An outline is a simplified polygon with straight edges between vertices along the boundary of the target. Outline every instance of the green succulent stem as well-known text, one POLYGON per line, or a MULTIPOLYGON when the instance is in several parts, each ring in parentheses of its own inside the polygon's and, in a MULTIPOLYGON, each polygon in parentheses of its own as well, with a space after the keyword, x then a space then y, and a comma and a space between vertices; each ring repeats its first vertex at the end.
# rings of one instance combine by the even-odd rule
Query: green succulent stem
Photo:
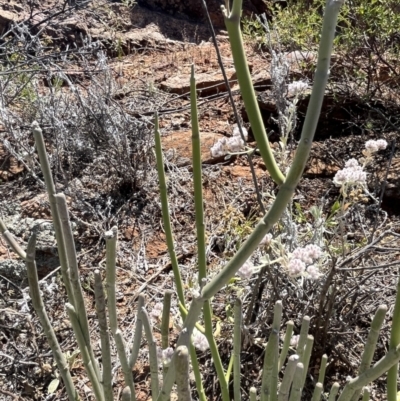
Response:
POLYGON ((101 343, 102 367, 103 365, 102 374, 102 382, 105 401, 113 401, 112 378, 112 367, 110 345, 110 339, 108 329, 105 295, 100 272, 99 270, 95 270, 94 274, 95 280, 94 288, 95 292, 95 297, 96 311, 99 324, 100 339, 101 343))
MULTIPOLYGON (((205 233, 202 179, 201 145, 198 118, 197 104, 196 83, 194 71, 194 64, 191 68, 190 88, 191 108, 193 169, 195 213, 198 253, 198 278, 200 289, 204 285, 203 280, 206 280, 207 274, 206 240, 205 233)), ((206 300, 203 307, 205 334, 209 344, 212 358, 217 373, 223 401, 230 401, 228 385, 216 342, 213 332, 212 315, 213 315, 210 302, 206 300)))
POLYGON ((229 10, 223 10, 225 18, 225 22, 230 40, 232 53, 239 84, 241 93, 248 117, 251 125, 252 131, 264 162, 273 180, 279 185, 283 183, 285 179, 276 162, 266 134, 264 125, 252 82, 252 80, 246 57, 240 26, 240 21, 242 6, 242 0, 233 0, 232 10, 229 14, 229 10))
POLYGON ((67 394, 70 401, 80 401, 80 398, 76 389, 73 383, 68 364, 59 344, 55 332, 46 312, 40 292, 39 284, 35 260, 36 247, 36 236, 34 233, 29 239, 25 258, 27 269, 27 274, 29 283, 30 295, 34 309, 38 316, 51 349, 59 371, 66 389, 67 394))
MULTIPOLYGON (((400 343, 400 278, 397 283, 397 287, 396 298, 393 312, 393 316, 391 333, 389 343, 389 350, 394 350, 400 343)), ((397 363, 392 366, 388 372, 387 379, 387 401, 396 401, 398 389, 397 384, 399 367, 397 363)))

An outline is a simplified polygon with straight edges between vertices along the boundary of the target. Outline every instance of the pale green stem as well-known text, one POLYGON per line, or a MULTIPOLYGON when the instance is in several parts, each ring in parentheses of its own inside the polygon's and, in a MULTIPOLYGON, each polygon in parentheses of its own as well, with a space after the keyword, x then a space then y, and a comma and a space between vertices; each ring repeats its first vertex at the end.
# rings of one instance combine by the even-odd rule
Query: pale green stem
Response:
POLYGON ((363 396, 362 401, 369 401, 370 397, 370 391, 368 387, 364 387, 363 390, 363 396))
POLYGON ((131 394, 131 401, 135 401, 135 389, 131 370, 126 353, 126 349, 122 334, 118 328, 118 324, 116 304, 116 295, 115 291, 116 281, 116 255, 118 231, 117 227, 113 227, 105 233, 106 247, 106 274, 107 296, 107 306, 109 314, 109 325, 115 341, 118 355, 126 384, 130 388, 131 394))
MULTIPOLYGON (((143 307, 140 312, 145 334, 147 341, 149 349, 150 372, 151 376, 151 384, 152 400, 156 400, 159 394, 160 390, 158 375, 158 367, 157 348, 156 343, 153 336, 153 331, 150 320, 147 313, 146 309, 143 307)), ((169 370, 174 369, 173 365, 169 370)))
POLYGON ((75 302, 74 307, 77 314, 84 339, 95 370, 99 380, 101 380, 100 370, 91 344, 89 326, 85 304, 79 274, 78 266, 75 243, 69 217, 65 194, 56 194, 54 197, 56 203, 63 236, 65 249, 69 268, 69 276, 70 278, 75 302))
POLYGON ((318 381, 319 382, 323 384, 324 382, 326 369, 327 363, 328 358, 326 354, 325 353, 322 357, 320 366, 319 370, 318 381))
POLYGON ((139 295, 138 298, 137 313, 135 330, 133 342, 129 359, 129 365, 132 370, 134 366, 138 357, 141 344, 142 334, 143 325, 140 312, 141 310, 144 306, 145 300, 143 295, 139 295))
POLYGON ((320 401, 323 390, 323 386, 322 383, 318 382, 315 387, 313 394, 312 401, 320 401))
POLYGON ((400 356, 400 344, 394 349, 390 349, 387 354, 362 374, 351 380, 347 383, 340 396, 338 401, 349 401, 353 395, 355 391, 367 385, 371 382, 375 380, 386 372, 393 366, 399 362, 400 356))
MULTIPOLYGON (((396 298, 394 307, 393 312, 391 333, 389 343, 389 350, 395 349, 400 342, 400 277, 397 283, 396 298)), ((398 389, 397 385, 398 377, 398 363, 392 366, 387 375, 387 401, 396 401, 398 389)))
POLYGON ((80 398, 72 380, 67 362, 59 344, 52 325, 47 315, 41 295, 39 285, 35 260, 35 255, 36 235, 33 233, 28 242, 27 251, 25 257, 30 294, 33 306, 38 316, 51 349, 63 382, 65 386, 69 401, 80 401, 80 398))
POLYGON ((0 232, 7 243, 12 249, 15 253, 17 253, 19 257, 25 261, 26 259, 26 254, 24 250, 22 249, 13 236, 8 230, 1 218, 0 219, 0 232))
POLYGON ((261 388, 261 401, 275 401, 277 398, 278 366, 279 350, 279 332, 281 323, 282 311, 282 301, 277 301, 274 307, 274 316, 270 334, 265 352, 261 388))
MULTIPOLYGON (((161 339, 162 347, 161 345, 162 350, 168 349, 169 345, 169 327, 170 315, 171 303, 172 291, 168 290, 164 294, 163 307, 161 323, 161 339)), ((167 373, 168 369, 167 365, 163 363, 163 378, 167 373)))
POLYGON ((70 280, 68 262, 62 230, 58 211, 55 198, 56 193, 49 162, 41 129, 38 123, 35 120, 31 125, 37 151, 46 186, 47 193, 48 193, 52 219, 55 231, 58 251, 58 255, 60 260, 61 271, 63 279, 63 283, 65 287, 69 301, 73 305, 75 305, 75 301, 70 280))
POLYGON ((278 368, 279 372, 281 370, 286 359, 289 348, 294 326, 294 322, 292 321, 288 321, 286 326, 286 330, 281 352, 280 355, 278 368))
POLYGON ((96 269, 94 273, 95 281, 94 286, 96 311, 99 324, 99 331, 101 343, 102 367, 102 382, 105 401, 113 401, 112 378, 112 368, 110 346, 110 341, 107 320, 105 296, 100 271, 96 269))
MULTIPOLYGON (((206 240, 205 239, 204 208, 202 185, 202 173, 201 150, 200 133, 198 119, 196 85, 194 70, 194 65, 192 65, 191 70, 190 88, 191 106, 192 140, 193 168, 194 192, 195 213, 198 254, 198 277, 200 289, 203 285, 203 281, 207 276, 206 240)), ((212 315, 212 310, 210 302, 206 301, 203 306, 205 334, 209 344, 212 358, 217 373, 223 401, 230 401, 228 383, 226 380, 223 365, 219 354, 217 345, 213 334, 212 315)))
POLYGON ((233 0, 232 11, 226 10, 222 6, 225 19, 225 23, 229 36, 233 58, 243 101, 251 125, 252 131, 264 162, 273 180, 279 185, 283 183, 285 178, 279 169, 274 158, 265 130, 261 114, 255 93, 250 72, 247 61, 242 37, 240 27, 240 21, 242 9, 242 0, 233 0))
POLYGON ((129 387, 127 386, 123 389, 121 397, 121 401, 130 401, 131 399, 131 391, 129 387))
POLYGON ((118 328, 114 334, 113 332, 118 355, 121 365, 122 372, 124 376, 125 384, 130 388, 131 396, 130 401, 136 401, 135 393, 135 389, 132 372, 130 368, 126 352, 126 347, 125 343, 123 339, 122 333, 118 328))
POLYGON ((162 349, 165 349, 169 347, 169 327, 170 317, 171 303, 172 291, 168 290, 164 293, 163 307, 161 323, 161 331, 162 349))
POLYGON ((249 395, 250 401, 256 401, 257 399, 257 391, 255 387, 251 387, 249 391, 249 395))
POLYGON ((298 344, 296 349, 298 354, 300 358, 300 362, 304 363, 304 358, 303 358, 305 351, 305 346, 307 341, 309 328, 310 324, 310 319, 308 316, 304 316, 302 322, 298 344))
POLYGON ((166 182, 164 168, 161 140, 161 135, 159 129, 158 115, 156 111, 155 116, 155 144, 157 167, 158 173, 160 194, 162 211, 163 222, 167 245, 172 267, 179 301, 185 306, 185 301, 182 281, 179 267, 174 245, 174 241, 170 217, 166 182))
POLYGON ((92 385, 95 398, 98 401, 104 401, 103 389, 98 378, 96 370, 92 362, 88 349, 86 345, 85 339, 80 327, 79 319, 74 307, 71 304, 67 303, 65 305, 68 313, 71 324, 73 328, 76 339, 80 350, 87 375, 92 385))
POLYGON ((304 365, 304 370, 303 387, 307 376, 307 375, 309 364, 309 363, 311 356, 314 339, 315 338, 311 335, 308 335, 305 347, 305 351, 303 356, 303 360, 302 361, 304 365))
POLYGON ((300 362, 299 362, 296 367, 293 380, 293 383, 290 395, 289 401, 300 401, 303 388, 304 367, 302 363, 300 362))
MULTIPOLYGON (((365 345, 364 350, 358 372, 359 375, 365 372, 370 366, 375 352, 376 346, 381 328, 384 322, 385 317, 387 310, 387 305, 380 305, 372 321, 370 330, 365 345)), ((362 388, 361 390, 356 391, 352 398, 352 401, 358 401, 361 394, 362 388)))
POLYGON ((176 368, 176 379, 177 389, 178 401, 192 401, 191 394, 189 383, 190 382, 189 377, 189 353, 187 347, 183 346, 177 347, 176 354, 175 364, 176 368))
POLYGON ((114 335, 118 328, 117 316, 116 303, 116 295, 115 291, 116 281, 116 251, 117 243, 118 231, 117 227, 113 227, 105 233, 106 247, 106 277, 107 299, 107 306, 109 314, 110 329, 113 334, 114 335))
POLYGON ((281 385, 280 385, 278 397, 278 401, 286 401, 289 399, 290 391, 297 365, 299 362, 299 356, 297 355, 293 355, 288 358, 288 362, 285 370, 281 385))
POLYGON ((336 397, 339 391, 340 386, 339 383, 336 382, 332 384, 331 390, 329 394, 329 398, 328 401, 335 401, 336 399, 336 397))
POLYGON ((228 383, 230 379, 230 377, 232 373, 234 362, 234 355, 232 354, 229 361, 228 367, 225 374, 225 378, 228 383))
MULTIPOLYGON (((159 182, 160 196, 162 208, 162 214, 167 245, 171 261, 179 303, 182 307, 179 308, 183 319, 187 319, 182 309, 186 309, 184 296, 183 285, 182 281, 175 249, 168 203, 167 188, 164 169, 164 165, 161 142, 161 135, 159 129, 158 115, 156 111, 155 116, 155 144, 157 167, 159 182)), ((199 365, 194 347, 190 345, 190 337, 193 329, 193 327, 188 335, 189 342, 184 344, 190 349, 190 353, 193 371, 195 378, 196 386, 200 401, 206 401, 199 365)), ((166 375, 163 388, 169 388, 170 387, 169 392, 171 391, 173 381, 172 377, 176 376, 174 372, 169 375, 166 375)), ((194 319, 190 319, 190 321, 196 323, 201 310, 201 307, 194 319)), ((169 397, 169 393, 165 394, 161 392, 159 397, 169 397)))
POLYGON ((235 300, 234 313, 234 319, 233 352, 233 383, 234 397, 234 401, 241 401, 241 382, 240 378, 241 368, 241 334, 243 317, 242 312, 242 303, 239 298, 235 300))

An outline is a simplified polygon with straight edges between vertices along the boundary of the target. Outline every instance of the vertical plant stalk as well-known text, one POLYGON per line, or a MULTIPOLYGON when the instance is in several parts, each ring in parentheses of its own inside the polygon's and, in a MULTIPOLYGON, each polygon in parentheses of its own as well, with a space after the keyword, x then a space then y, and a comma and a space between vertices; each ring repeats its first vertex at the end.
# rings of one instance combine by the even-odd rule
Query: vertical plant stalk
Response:
POLYGON ((114 338, 116 345, 118 355, 121 365, 121 367, 126 385, 130 388, 131 396, 130 401, 135 401, 136 399, 135 394, 135 390, 132 372, 130 368, 126 352, 126 348, 125 343, 123 339, 122 333, 118 328, 114 334, 114 338))
POLYGON ((243 321, 242 308, 242 303, 239 298, 235 300, 234 311, 234 334, 233 341, 234 339, 233 348, 233 383, 234 397, 234 401, 241 401, 241 382, 240 378, 241 368, 241 333, 243 321))
POLYGON ((176 379, 177 389, 178 401, 192 401, 190 388, 189 383, 190 383, 189 374, 189 353, 187 347, 183 346, 179 346, 176 351, 177 354, 175 363, 176 369, 176 379))
POLYGON ((332 386, 329 395, 328 401, 335 401, 336 399, 336 397, 339 391, 340 386, 339 383, 335 382, 332 386))
POLYGON ((257 391, 255 387, 251 387, 249 391, 249 395, 250 401, 256 401, 257 399, 257 391))
POLYGON ((363 396, 362 401, 369 401, 370 397, 370 391, 368 387, 364 387, 363 390, 363 396))
POLYGON ((162 314, 161 327, 161 331, 162 349, 165 349, 169 347, 169 327, 170 315, 171 303, 172 291, 168 290, 164 293, 163 309, 162 314))
POLYGON ((145 300, 143 295, 138 295, 137 315, 135 329, 134 337, 130 355, 129 359, 129 363, 130 369, 133 369, 138 357, 141 343, 142 335, 143 325, 140 312, 144 306, 145 300))
POLYGON ((305 351, 304 353, 302 363, 303 361, 304 368, 303 387, 306 379, 309 365, 309 363, 311 356, 314 339, 315 338, 311 335, 308 335, 305 347, 305 351))
POLYGON ((166 181, 165 176, 161 140, 161 135, 159 129, 158 113, 156 111, 155 116, 155 144, 157 167, 158 173, 160 194, 164 229, 165 232, 168 250, 170 257, 179 301, 185 306, 185 301, 182 281, 175 249, 170 216, 166 181))
POLYGON ((121 331, 118 328, 115 287, 116 285, 116 255, 118 231, 117 227, 113 227, 105 233, 106 247, 106 275, 107 297, 107 304, 109 316, 109 325, 115 341, 118 355, 126 384, 130 388, 131 394, 131 401, 135 401, 135 389, 130 365, 126 353, 126 349, 121 331))
MULTIPOLYGON (((202 182, 202 173, 201 150, 200 133, 198 121, 196 86, 194 71, 194 66, 192 63, 191 70, 190 87, 191 109, 192 137, 193 171, 195 212, 198 255, 198 275, 199 287, 202 288, 207 276, 207 265, 206 248, 203 199, 202 182)), ((212 317, 212 309, 208 299, 203 306, 205 334, 209 344, 212 358, 217 373, 223 401, 230 401, 229 395, 228 384, 216 342, 213 334, 212 317)))
POLYGON ((35 261, 35 254, 36 236, 34 233, 29 239, 25 258, 27 269, 28 282, 29 282, 30 295, 34 309, 38 316, 49 344, 67 392, 68 398, 71 401, 80 401, 80 398, 72 380, 69 370, 68 364, 57 340, 54 330, 46 312, 40 292, 35 261))
POLYGON ((282 311, 282 301, 277 301, 274 308, 274 317, 268 342, 266 347, 264 359, 261 387, 261 401, 275 401, 277 398, 278 372, 279 346, 279 332, 281 323, 282 311))
POLYGON ((327 362, 328 358, 326 354, 325 353, 322 357, 320 367, 319 369, 318 382, 323 384, 324 382, 326 370, 327 362))
MULTIPOLYGON (((163 351, 169 347, 169 325, 170 315, 171 303, 172 291, 168 290, 164 293, 163 307, 161 325, 161 339, 162 345, 161 347, 163 351)), ((168 366, 163 363, 163 376, 164 378, 168 371, 168 366)))
MULTIPOLYGON (((187 320, 195 325, 203 305, 204 301, 196 304, 197 315, 191 319, 187 319, 186 313, 182 310, 186 308, 182 281, 175 249, 169 210, 167 188, 164 169, 164 165, 161 142, 161 136, 159 127, 158 115, 156 111, 155 116, 155 146, 157 167, 159 182, 160 194, 162 209, 162 215, 168 250, 171 260, 179 304, 184 308, 180 308, 181 315, 183 320, 187 320)), ((191 361, 197 389, 200 401, 206 401, 200 370, 197 358, 196 351, 191 343, 191 337, 192 330, 186 332, 180 345, 186 345, 190 352, 191 361)), ((173 372, 169 375, 166 375, 160 397, 164 398, 168 398, 173 385, 175 372, 173 372)))
POLYGON ((79 277, 78 265, 75 244, 71 227, 67 206, 66 199, 64 194, 56 194, 54 197, 59 215, 64 243, 69 269, 69 275, 72 287, 72 290, 75 302, 74 307, 78 317, 81 330, 94 368, 99 380, 101 380, 100 370, 91 344, 89 326, 85 304, 81 284, 79 277))
POLYGON ((301 331, 300 329, 300 334, 297 347, 297 353, 299 356, 301 362, 305 361, 304 360, 303 357, 307 340, 310 323, 310 319, 308 316, 304 316, 302 322, 301 331))
MULTIPOLYGON (((400 277, 397 284, 396 297, 395 304, 393 312, 392 325, 390 338, 389 343, 389 350, 395 349, 400 343, 400 277)), ((387 401, 396 401, 397 397, 398 387, 397 389, 398 372, 399 368, 398 364, 394 364, 388 372, 387 379, 387 401)))
POLYGON ((72 304, 66 303, 66 307, 69 317, 72 326, 74 331, 79 348, 80 349, 86 372, 90 381, 92 385, 95 398, 98 401, 105 401, 104 399, 103 390, 101 385, 95 368, 93 365, 85 340, 82 330, 81 330, 78 316, 72 304))
POLYGON ((127 386, 123 389, 121 397, 121 401, 130 401, 131 399, 131 391, 129 387, 127 386))
POLYGON ((262 157, 268 171, 275 182, 280 185, 284 182, 285 178, 279 169, 274 158, 265 130, 261 114, 256 97, 245 53, 240 27, 240 20, 242 8, 242 0, 234 0, 231 12, 222 7, 225 19, 225 23, 229 35, 234 63, 243 100, 253 133, 262 157))
POLYGON ((299 362, 296 367, 290 396, 289 401, 300 401, 303 387, 304 368, 303 363, 299 362))
MULTIPOLYGON (((150 370, 151 378, 151 385, 152 399, 154 400, 158 397, 160 390, 158 375, 158 369, 157 348, 156 343, 153 336, 153 331, 151 323, 146 310, 143 306, 140 312, 146 338, 148 343, 149 351, 150 370)), ((171 369, 175 369, 172 366, 171 369)))
POLYGON ((283 344, 279 359, 278 370, 279 371, 281 370, 286 359, 289 348, 294 326, 294 322, 292 321, 288 321, 286 326, 286 330, 283 344))
POLYGON ((69 302, 75 306, 75 300, 70 280, 69 271, 69 267, 61 224, 55 197, 56 192, 53 180, 49 162, 41 129, 38 123, 35 120, 31 125, 40 164, 43 174, 49 199, 52 218, 56 236, 57 246, 64 286, 65 286, 69 302))
MULTIPOLYGON (((371 326, 364 349, 358 373, 359 375, 365 372, 370 366, 375 352, 376 346, 381 328, 383 324, 387 310, 387 305, 380 305, 377 310, 372 321, 371 326)), ((358 390, 360 391, 356 391, 351 400, 354 401, 358 401, 362 391, 362 389, 358 390)))
POLYGON ((113 401, 112 378, 112 368, 110 346, 110 340, 108 330, 105 296, 100 271, 96 269, 94 273, 95 281, 94 287, 95 295, 95 301, 97 316, 99 324, 100 339, 101 343, 102 367, 102 382, 105 401, 113 401))
POLYGON ((322 383, 318 382, 315 387, 313 394, 312 401, 320 401, 323 390, 323 386, 322 383))
POLYGON ((296 354, 289 357, 287 365, 284 374, 281 385, 280 385, 278 397, 278 401, 288 401, 290 393, 290 389, 292 384, 296 368, 298 363, 299 363, 299 358, 296 354))

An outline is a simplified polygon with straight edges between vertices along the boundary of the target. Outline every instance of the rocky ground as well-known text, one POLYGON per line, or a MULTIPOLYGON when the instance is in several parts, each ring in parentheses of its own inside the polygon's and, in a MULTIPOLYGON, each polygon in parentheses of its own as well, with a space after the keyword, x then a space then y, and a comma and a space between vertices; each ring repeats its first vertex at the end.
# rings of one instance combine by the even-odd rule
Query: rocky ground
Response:
MULTIPOLYGON (((79 356, 71 356, 77 348, 64 310, 65 301, 49 207, 29 128, 33 120, 38 120, 44 132, 58 191, 65 192, 69 204, 93 337, 97 339, 93 299, 93 269, 105 266, 104 232, 117 224, 119 231, 117 298, 120 318, 119 323, 127 342, 132 341, 137 293, 145 293, 150 308, 162 299, 164 290, 175 288, 161 221, 158 184, 153 155, 153 113, 159 113, 177 254, 187 290, 196 272, 196 245, 191 167, 191 130, 189 92, 190 67, 195 64, 198 93, 210 275, 216 272, 246 237, 261 214, 247 157, 213 158, 209 148, 222 137, 232 137, 235 118, 207 26, 182 16, 178 18, 137 5, 103 2, 83 3, 57 15, 59 4, 50 1, 31 14, 28 5, 3 4, 0 21, 5 29, 9 21, 28 21, 32 32, 43 26, 41 34, 41 71, 30 78, 35 82, 32 93, 14 97, 3 81, 3 108, 0 123, 0 213, 5 225, 24 248, 32 231, 38 232, 37 264, 47 308, 63 350, 69 357, 70 366, 77 388, 86 399, 94 399, 79 356), (63 52, 71 42, 93 51, 50 62, 44 56, 63 52), (51 96, 51 87, 60 91, 51 96)), ((231 353, 231 325, 226 306, 235 300, 239 288, 249 302, 251 290, 258 295, 255 310, 246 306, 246 339, 243 350, 243 389, 259 384, 263 347, 269 333, 272 305, 278 298, 284 301, 284 323, 293 319, 297 333, 303 313, 312 316, 311 332, 315 338, 315 352, 310 365, 309 389, 317 373, 321 355, 326 352, 329 357, 326 386, 355 375, 371 319, 378 305, 383 303, 393 310, 400 245, 400 155, 398 150, 400 86, 381 61, 375 64, 375 95, 365 100, 365 87, 344 73, 353 68, 345 56, 335 53, 321 118, 303 179, 294 197, 294 224, 311 224, 310 207, 319 206, 326 217, 340 193, 331 180, 349 158, 361 159, 366 140, 384 138, 390 144, 368 168, 369 191, 379 203, 361 193, 345 224, 348 254, 331 257, 321 280, 298 288, 276 266, 244 287, 229 287, 214 299, 215 325, 220 328, 217 339, 226 367, 231 353), (370 243, 372 233, 380 241, 370 243)), ((49 385, 56 377, 56 370, 45 338, 28 298, 25 267, 4 241, 0 239, 0 400, 61 400, 66 398, 61 384, 49 395, 49 385)), ((268 50, 259 48, 257 38, 247 38, 246 47, 249 65, 272 147, 278 153, 279 134, 270 71, 271 57, 268 50)), ((233 96, 244 124, 249 130, 249 147, 256 145, 242 104, 226 32, 218 30, 217 39, 233 96)), ((290 65, 289 80, 311 80, 315 53, 285 52, 290 65)), ((265 208, 278 190, 257 153, 251 158, 265 208)), ((149 369, 145 343, 134 373, 139 401, 149 399, 149 369)), ((200 354, 208 399, 220 399, 208 351, 200 354)), ((297 126, 289 145, 288 159, 293 156, 309 99, 308 92, 299 100, 297 126)), ((387 348, 391 319, 388 313, 376 353, 379 359, 387 348)), ((384 400, 384 378, 373 385, 373 400, 384 400)), ((123 377, 115 370, 115 390, 117 395, 123 377)), ((172 326, 170 339, 173 343, 179 328, 172 326)), ((334 237, 326 233, 326 239, 334 244, 334 237)))

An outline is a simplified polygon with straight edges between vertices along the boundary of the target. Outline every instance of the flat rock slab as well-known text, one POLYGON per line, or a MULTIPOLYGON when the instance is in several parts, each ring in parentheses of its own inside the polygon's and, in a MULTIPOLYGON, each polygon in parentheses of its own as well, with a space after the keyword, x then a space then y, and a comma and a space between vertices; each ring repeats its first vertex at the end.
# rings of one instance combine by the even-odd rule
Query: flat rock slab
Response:
MULTIPOLYGON (((166 136, 162 137, 162 145, 165 152, 165 155, 168 160, 180 166, 192 165, 192 133, 189 129, 189 131, 174 132, 166 136)), ((202 163, 210 163, 214 160, 211 156, 210 149, 223 135, 211 132, 203 132, 200 134, 201 146, 201 155, 202 163)))
MULTIPOLYGON (((202 96, 207 96, 227 89, 224 80, 222 73, 219 70, 214 72, 206 73, 196 73, 196 87, 198 91, 201 91, 202 96)), ((169 78, 160 84, 161 89, 170 93, 175 93, 181 95, 190 92, 190 74, 180 74, 169 78)), ((227 78, 230 82, 231 88, 235 82, 236 84, 236 72, 234 68, 226 69, 227 78)))

